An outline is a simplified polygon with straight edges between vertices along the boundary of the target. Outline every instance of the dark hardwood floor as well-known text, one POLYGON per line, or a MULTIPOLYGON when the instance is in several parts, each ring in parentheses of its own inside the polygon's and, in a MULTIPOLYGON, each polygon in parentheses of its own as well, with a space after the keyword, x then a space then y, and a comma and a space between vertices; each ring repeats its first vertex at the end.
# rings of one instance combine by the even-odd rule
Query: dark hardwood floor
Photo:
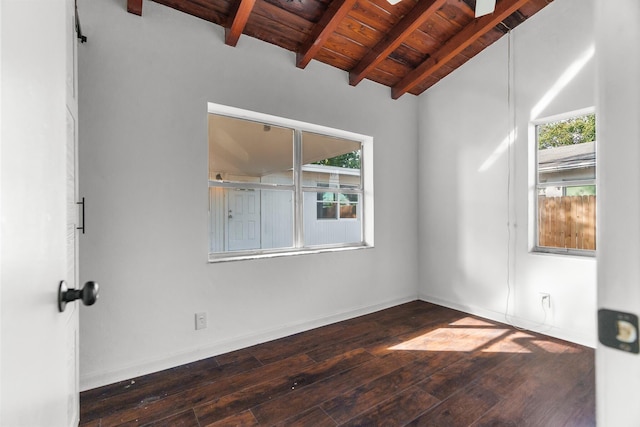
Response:
POLYGON ((145 425, 160 426, 250 426, 256 425, 307 426, 584 426, 595 426, 594 350, 424 302, 416 301, 371 314, 149 375, 81 393, 81 426, 145 425))

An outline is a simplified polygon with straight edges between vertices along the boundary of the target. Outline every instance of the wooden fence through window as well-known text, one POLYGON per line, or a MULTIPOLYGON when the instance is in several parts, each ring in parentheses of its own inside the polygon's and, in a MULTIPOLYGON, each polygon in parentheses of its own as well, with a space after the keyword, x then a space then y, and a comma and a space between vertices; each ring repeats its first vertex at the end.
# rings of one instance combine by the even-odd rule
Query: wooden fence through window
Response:
POLYGON ((591 250, 596 250, 596 236, 595 232, 596 220, 596 196, 574 196, 552 197, 538 196, 538 216, 539 246, 591 250))

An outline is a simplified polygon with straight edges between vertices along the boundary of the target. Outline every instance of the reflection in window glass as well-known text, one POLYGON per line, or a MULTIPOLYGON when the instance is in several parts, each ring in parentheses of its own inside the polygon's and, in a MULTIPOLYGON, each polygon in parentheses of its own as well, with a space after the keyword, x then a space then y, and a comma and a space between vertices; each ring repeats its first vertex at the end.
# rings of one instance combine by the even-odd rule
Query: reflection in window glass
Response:
POLYGON ((287 184, 293 184, 293 166, 294 130, 286 128, 221 115, 209 114, 209 179, 218 181, 287 184))
POLYGON ((304 192, 304 228, 305 244, 310 246, 328 244, 352 243, 362 241, 362 226, 360 202, 362 191, 361 169, 362 165, 362 147, 360 142, 302 131, 302 150, 303 154, 302 181, 304 192))
POLYGON ((249 253, 330 245, 360 245, 364 244, 363 217, 362 142, 303 130, 292 125, 291 121, 286 122, 289 127, 277 125, 282 121, 259 122, 209 112, 209 175, 210 259, 215 259, 218 254, 233 252, 249 253))
POLYGON ((323 192, 317 192, 317 219, 356 219, 358 210, 359 196, 358 194, 350 194, 323 192))
POLYGON ((361 165, 361 142, 344 139, 302 131, 303 173, 303 187, 320 187, 343 188, 347 186, 357 189, 361 187, 360 173, 361 165))
POLYGON ((359 201, 359 194, 340 194, 340 204, 339 217, 342 219, 353 219, 357 218, 357 208, 359 201))
POLYGON ((337 219, 337 202, 335 199, 335 193, 322 192, 318 192, 317 195, 318 202, 317 205, 317 219, 337 219))

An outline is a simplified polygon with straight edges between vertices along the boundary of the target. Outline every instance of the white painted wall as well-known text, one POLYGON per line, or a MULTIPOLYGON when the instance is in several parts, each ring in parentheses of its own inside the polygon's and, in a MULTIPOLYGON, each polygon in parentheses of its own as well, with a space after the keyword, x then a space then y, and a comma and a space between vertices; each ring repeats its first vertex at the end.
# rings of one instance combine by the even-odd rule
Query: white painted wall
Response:
POLYGON ((529 121, 595 105, 595 63, 585 55, 593 45, 593 0, 557 0, 511 32, 511 47, 506 36, 419 97, 419 249, 419 295, 423 299, 497 320, 510 322, 562 338, 592 346, 596 344, 596 263, 594 258, 535 254, 530 252, 529 200, 533 196, 530 169, 529 121), (568 70, 577 70, 574 77, 552 97, 547 94, 568 70), (540 302, 539 292, 551 293, 552 309, 546 316, 540 302), (507 143, 514 123, 516 134, 513 144, 507 143), (582 57, 584 64, 581 69, 574 63, 582 57), (548 103, 540 105, 540 99, 548 99, 548 103))
MULTIPOLYGON (((640 157, 640 126, 638 120, 640 113, 640 53, 637 42, 640 38, 640 3, 634 0, 596 3, 596 29, 598 84, 598 139, 605 142, 600 145, 597 159, 600 172, 598 185, 602 195, 598 197, 599 221, 597 226, 599 234, 598 273, 598 307, 640 315, 640 222, 640 200, 638 189, 640 182, 640 171, 638 164, 640 157)), ((600 426, 637 426, 640 419, 640 408, 637 391, 640 387, 640 356, 605 347, 599 344, 596 351, 597 421, 600 426)))
POLYGON ((417 160, 417 98, 409 96, 393 102, 388 88, 368 82, 350 88, 346 73, 314 61, 304 70, 296 69, 294 53, 243 36, 235 49, 224 45, 222 28, 149 1, 144 3, 143 17, 127 14, 124 0, 79 0, 82 28, 89 41, 79 47, 81 195, 87 199, 87 233, 81 239, 81 280, 98 280, 102 290, 97 305, 81 311, 81 387, 85 389, 194 360, 417 298, 417 160), (207 102, 219 103, 374 136, 376 248, 339 253, 208 264, 207 102), (208 312, 208 329, 194 331, 195 312, 208 312), (327 281, 325 271, 340 271, 327 281))

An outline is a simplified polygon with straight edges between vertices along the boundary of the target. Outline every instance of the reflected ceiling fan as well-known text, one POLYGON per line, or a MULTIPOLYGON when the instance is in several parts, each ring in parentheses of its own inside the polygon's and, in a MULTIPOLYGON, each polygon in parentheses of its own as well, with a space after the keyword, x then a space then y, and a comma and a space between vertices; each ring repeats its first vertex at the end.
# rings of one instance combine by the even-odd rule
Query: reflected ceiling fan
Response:
POLYGON ((477 18, 494 12, 496 3, 496 0, 476 0, 475 13, 475 17, 477 18))
MULTIPOLYGON (((475 17, 477 18, 494 12, 496 4, 496 0, 476 0, 475 5, 475 17)), ((392 5, 394 5, 400 2, 402 0, 388 0, 386 1, 392 5)), ((292 1, 288 0, 286 1, 292 1)))

